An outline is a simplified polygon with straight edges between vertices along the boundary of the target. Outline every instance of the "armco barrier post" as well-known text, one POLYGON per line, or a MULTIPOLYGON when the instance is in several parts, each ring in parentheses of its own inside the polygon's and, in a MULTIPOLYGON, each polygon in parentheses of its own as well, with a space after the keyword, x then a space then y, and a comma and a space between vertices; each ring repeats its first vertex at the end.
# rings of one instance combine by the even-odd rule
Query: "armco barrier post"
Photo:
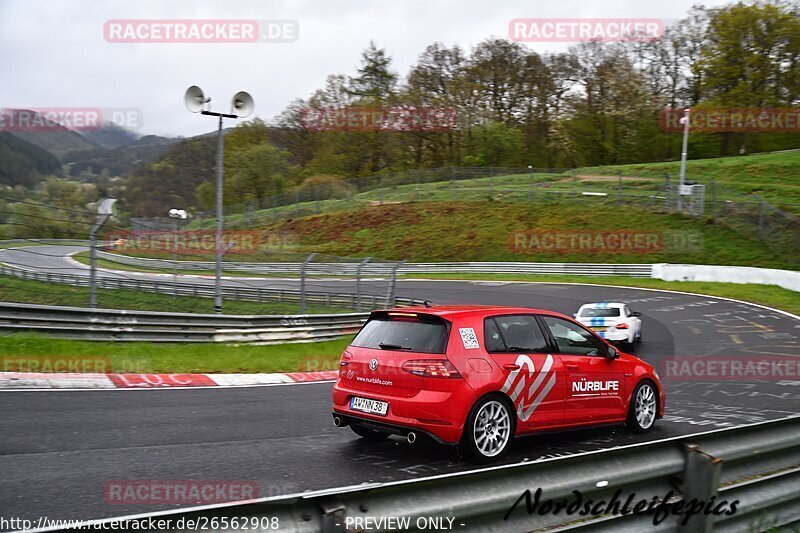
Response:
POLYGON ((313 260, 317 253, 312 253, 307 256, 306 260, 302 263, 300 273, 300 314, 305 314, 306 304, 306 271, 307 267, 313 260))
MULTIPOLYGON (((682 492, 684 502, 708 502, 717 495, 722 468, 722 460, 711 456, 701 451, 697 445, 691 444, 686 447, 686 464, 683 483, 682 492)), ((685 524, 681 521, 678 529, 679 533, 710 533, 713 529, 713 514, 700 512, 689 517, 685 524)))
POLYGON ((367 257, 361 261, 357 267, 356 278, 356 310, 361 313, 361 275, 363 267, 370 261, 371 257, 367 257))
POLYGON ((395 295, 397 279, 399 269, 404 265, 406 261, 404 259, 402 262, 396 263, 392 270, 390 284, 387 293, 387 301, 386 303, 388 307, 394 307, 395 305, 396 293, 395 295))

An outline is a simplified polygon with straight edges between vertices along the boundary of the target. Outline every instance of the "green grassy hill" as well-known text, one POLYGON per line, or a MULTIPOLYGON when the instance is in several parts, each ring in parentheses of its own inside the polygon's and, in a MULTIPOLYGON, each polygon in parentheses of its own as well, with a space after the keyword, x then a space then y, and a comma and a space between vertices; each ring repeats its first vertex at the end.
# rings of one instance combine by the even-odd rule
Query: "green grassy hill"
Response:
MULTIPOLYGON (((785 216, 767 209, 762 216, 755 194, 800 214, 800 151, 770 154, 689 161, 687 177, 710 185, 713 178, 719 187, 707 189, 705 218, 657 213, 663 206, 664 173, 669 171, 676 180, 679 162, 584 168, 566 172, 543 172, 442 181, 418 184, 405 182, 378 189, 354 191, 348 197, 307 202, 228 215, 225 220, 227 229, 259 229, 267 235, 280 234, 289 251, 326 253, 343 256, 368 256, 416 261, 471 261, 648 262, 723 264, 797 269, 800 262, 795 245, 800 238, 796 216, 785 216), (662 249, 645 253, 586 252, 550 253, 531 248, 517 250, 511 244, 514 232, 546 230, 573 231, 664 231, 666 235, 699 235, 703 245, 689 249, 662 249), (616 176, 619 171, 624 177, 620 185, 616 176)), ((195 219, 188 228, 213 228, 213 219, 195 219)), ((235 257, 232 253, 225 260, 259 260, 258 256, 235 257)))
POLYGON ((523 204, 491 202, 447 202, 441 201, 375 206, 284 221, 267 227, 266 233, 279 231, 296 239, 295 250, 350 256, 374 256, 389 259, 406 259, 410 261, 511 261, 641 263, 661 262, 742 265, 781 268, 797 268, 796 258, 783 256, 769 249, 757 240, 745 238, 733 231, 717 224, 700 222, 687 216, 661 214, 635 210, 588 209, 584 206, 523 204), (692 240, 685 248, 679 242, 673 247, 644 253, 603 251, 544 252, 527 240, 524 247, 516 240, 518 232, 640 232, 647 235, 684 236, 692 240))
MULTIPOLYGON (((756 194, 778 207, 784 206, 796 212, 800 212, 800 150, 797 151, 718 158, 691 160, 687 161, 686 179, 708 184, 713 178, 717 183, 744 194, 756 194)), ((645 176, 662 177, 664 173, 669 173, 673 179, 679 179, 680 161, 666 162, 583 168, 575 170, 578 175, 615 175, 619 172, 626 176, 645 176)))

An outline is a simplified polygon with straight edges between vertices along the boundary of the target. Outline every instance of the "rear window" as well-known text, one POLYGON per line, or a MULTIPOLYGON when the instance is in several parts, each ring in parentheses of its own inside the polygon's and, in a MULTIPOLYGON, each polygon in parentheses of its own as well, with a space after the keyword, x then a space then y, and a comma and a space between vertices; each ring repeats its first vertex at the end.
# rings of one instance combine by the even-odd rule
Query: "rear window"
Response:
POLYGON ((444 354, 446 348, 448 329, 445 321, 436 317, 410 316, 393 317, 388 315, 378 315, 370 319, 356 336, 351 345, 357 347, 377 349, 396 350, 425 353, 444 354))
POLYGON ((590 308, 585 308, 581 313, 580 317, 616 317, 620 316, 620 308, 600 308, 592 307, 590 308))

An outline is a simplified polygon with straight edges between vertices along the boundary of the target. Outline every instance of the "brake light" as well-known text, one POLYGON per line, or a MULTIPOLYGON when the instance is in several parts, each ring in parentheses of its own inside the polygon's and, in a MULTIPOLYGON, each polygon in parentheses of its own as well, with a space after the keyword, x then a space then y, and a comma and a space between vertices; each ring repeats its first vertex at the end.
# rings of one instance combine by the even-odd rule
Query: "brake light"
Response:
POLYGON ((402 369, 410 373, 423 377, 453 379, 460 379, 461 375, 449 360, 411 360, 406 362, 402 365, 402 369))
POLYGON ((618 329, 628 329, 629 326, 625 323, 620 323, 615 326, 617 330, 618 329))
POLYGON ((342 354, 340 362, 340 366, 345 366, 351 363, 352 361, 352 355, 348 352, 346 351, 342 354))
POLYGON ((419 322, 419 316, 415 313, 393 312, 389 312, 388 315, 393 321, 410 322, 419 322))

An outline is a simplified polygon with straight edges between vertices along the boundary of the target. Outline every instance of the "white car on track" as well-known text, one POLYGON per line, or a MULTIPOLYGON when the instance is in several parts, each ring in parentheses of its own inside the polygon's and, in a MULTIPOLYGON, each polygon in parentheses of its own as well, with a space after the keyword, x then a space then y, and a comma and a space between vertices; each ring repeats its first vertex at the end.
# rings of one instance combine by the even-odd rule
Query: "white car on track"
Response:
POLYGON ((637 312, 632 312, 625 303, 602 302, 600 303, 590 303, 582 305, 574 316, 577 321, 587 326, 605 339, 612 342, 621 342, 629 344, 640 342, 642 335, 642 322, 640 318, 641 314, 637 312))

